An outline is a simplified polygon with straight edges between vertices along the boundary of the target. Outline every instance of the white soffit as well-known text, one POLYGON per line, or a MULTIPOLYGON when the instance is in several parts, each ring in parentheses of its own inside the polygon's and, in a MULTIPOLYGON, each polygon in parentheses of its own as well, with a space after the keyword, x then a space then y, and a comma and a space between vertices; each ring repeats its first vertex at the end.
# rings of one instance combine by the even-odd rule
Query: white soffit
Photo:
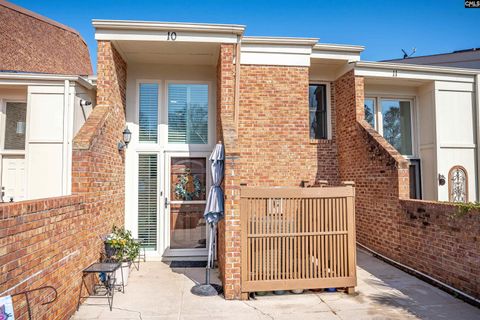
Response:
POLYGON ((310 66, 310 56, 312 52, 312 48, 319 39, 313 38, 291 38, 269 37, 242 37, 240 60, 241 64, 256 65, 268 65, 291 66, 310 66))
POLYGON ((384 78, 389 79, 412 79, 425 80, 448 81, 468 82, 470 83, 474 82, 476 74, 480 74, 480 70, 446 67, 419 65, 398 64, 394 63, 374 62, 360 61, 354 63, 355 69, 355 74, 359 76, 384 78))
POLYGON ((200 42, 223 43, 236 43, 238 39, 244 32, 245 26, 238 25, 216 24, 183 23, 169 22, 134 21, 116 20, 93 20, 92 23, 96 30, 95 35, 95 40, 126 41, 157 41, 180 42, 200 42))
POLYGON ((196 65, 216 65, 218 59, 219 45, 214 43, 172 42, 137 41, 114 41, 115 46, 122 55, 125 60, 129 63, 160 64, 168 64, 177 65, 181 64, 196 65))

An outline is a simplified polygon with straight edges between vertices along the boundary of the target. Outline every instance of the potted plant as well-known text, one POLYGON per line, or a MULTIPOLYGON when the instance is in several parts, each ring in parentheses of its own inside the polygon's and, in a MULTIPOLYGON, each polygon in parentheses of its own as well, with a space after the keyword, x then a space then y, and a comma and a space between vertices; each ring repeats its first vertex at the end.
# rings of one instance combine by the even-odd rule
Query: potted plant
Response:
POLYGON ((119 227, 113 226, 111 234, 107 235, 104 242, 107 258, 122 263, 121 269, 117 270, 115 275, 117 282, 121 284, 122 278, 122 270, 123 272, 123 285, 127 285, 128 282, 129 270, 132 263, 138 256, 140 251, 140 244, 134 240, 131 231, 127 230, 123 227, 119 227))

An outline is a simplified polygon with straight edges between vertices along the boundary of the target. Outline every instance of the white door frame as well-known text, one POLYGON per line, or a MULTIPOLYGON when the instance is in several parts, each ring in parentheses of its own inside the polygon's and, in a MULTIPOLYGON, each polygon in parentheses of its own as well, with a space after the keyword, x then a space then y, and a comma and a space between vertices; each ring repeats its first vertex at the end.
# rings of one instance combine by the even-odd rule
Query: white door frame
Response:
MULTIPOLYGON (((190 257, 207 256, 208 252, 207 246, 209 238, 209 232, 208 225, 206 225, 206 247, 199 249, 170 249, 170 208, 171 180, 170 182, 171 174, 171 157, 200 158, 206 158, 206 198, 207 200, 211 182, 211 176, 208 158, 211 152, 194 152, 190 151, 182 152, 170 152, 166 151, 165 155, 163 175, 164 175, 163 196, 161 199, 160 208, 160 215, 163 214, 163 218, 159 219, 164 227, 158 231, 163 234, 163 240, 164 246, 160 246, 160 252, 163 252, 163 257, 190 257), (166 206, 166 200, 168 194, 168 203, 166 206)), ((192 204, 202 204, 207 202, 202 200, 203 201, 188 201, 192 204)))

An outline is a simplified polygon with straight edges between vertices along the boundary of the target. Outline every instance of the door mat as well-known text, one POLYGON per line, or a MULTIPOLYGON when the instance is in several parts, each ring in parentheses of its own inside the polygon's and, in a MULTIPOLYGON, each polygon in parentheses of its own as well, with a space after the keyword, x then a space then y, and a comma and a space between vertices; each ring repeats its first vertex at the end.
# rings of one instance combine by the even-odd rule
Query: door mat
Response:
POLYGON ((207 261, 171 261, 170 264, 170 268, 205 268, 207 264, 207 261))

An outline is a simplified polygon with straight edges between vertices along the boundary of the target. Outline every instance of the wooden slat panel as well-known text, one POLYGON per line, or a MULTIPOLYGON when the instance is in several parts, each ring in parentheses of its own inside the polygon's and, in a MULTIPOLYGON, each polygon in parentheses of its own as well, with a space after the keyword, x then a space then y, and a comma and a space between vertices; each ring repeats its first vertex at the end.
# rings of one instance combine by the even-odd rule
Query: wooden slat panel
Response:
POLYGON ((350 287, 356 285, 355 262, 354 188, 350 186, 329 188, 242 188, 240 205, 241 223, 242 292, 272 290, 283 290, 334 287, 350 287))

